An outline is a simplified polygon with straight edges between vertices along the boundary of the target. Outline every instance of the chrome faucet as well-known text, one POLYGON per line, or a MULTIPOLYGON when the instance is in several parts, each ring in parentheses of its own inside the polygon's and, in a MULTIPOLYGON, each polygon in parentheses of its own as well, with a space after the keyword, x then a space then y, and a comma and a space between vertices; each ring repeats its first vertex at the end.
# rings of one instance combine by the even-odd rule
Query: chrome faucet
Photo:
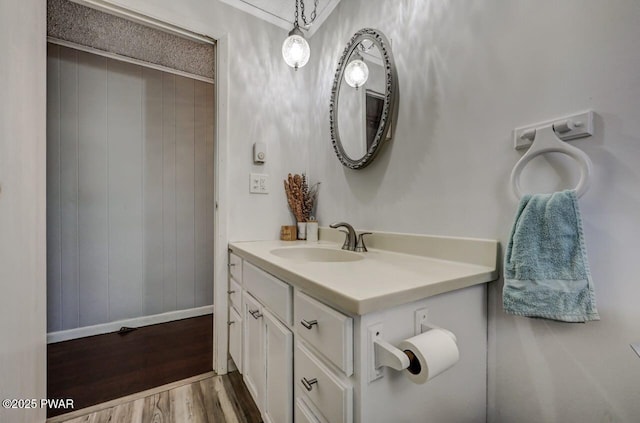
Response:
POLYGON ((345 227, 347 230, 345 240, 341 249, 351 251, 355 251, 356 247, 357 235, 353 227, 349 224, 345 222, 340 222, 329 225, 332 228, 336 228, 345 227))

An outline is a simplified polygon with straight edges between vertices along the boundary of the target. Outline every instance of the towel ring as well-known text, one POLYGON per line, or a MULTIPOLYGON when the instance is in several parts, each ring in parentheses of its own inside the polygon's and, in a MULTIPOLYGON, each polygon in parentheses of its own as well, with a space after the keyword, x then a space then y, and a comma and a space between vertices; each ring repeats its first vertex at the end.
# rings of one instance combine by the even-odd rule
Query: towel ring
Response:
POLYGON ((521 198, 522 194, 520 186, 520 176, 523 168, 534 158, 540 155, 551 152, 561 153, 569 156, 578 162, 581 174, 579 182, 575 189, 577 197, 582 197, 589 187, 591 178, 592 167, 592 163, 588 155, 580 149, 576 148, 561 140, 556 135, 552 124, 537 130, 532 144, 528 151, 524 154, 514 167, 511 174, 511 184, 516 197, 521 198))

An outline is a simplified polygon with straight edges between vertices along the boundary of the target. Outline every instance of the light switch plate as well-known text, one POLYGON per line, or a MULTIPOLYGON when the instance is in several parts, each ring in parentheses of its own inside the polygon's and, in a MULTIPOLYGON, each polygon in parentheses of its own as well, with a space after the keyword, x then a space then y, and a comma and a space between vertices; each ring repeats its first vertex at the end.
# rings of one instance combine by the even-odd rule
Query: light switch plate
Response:
POLYGON ((268 194, 269 190, 268 189, 268 175, 266 174, 250 173, 250 193, 257 194, 268 194))
POLYGON ((630 345, 631 347, 640 358, 640 342, 638 342, 630 345))

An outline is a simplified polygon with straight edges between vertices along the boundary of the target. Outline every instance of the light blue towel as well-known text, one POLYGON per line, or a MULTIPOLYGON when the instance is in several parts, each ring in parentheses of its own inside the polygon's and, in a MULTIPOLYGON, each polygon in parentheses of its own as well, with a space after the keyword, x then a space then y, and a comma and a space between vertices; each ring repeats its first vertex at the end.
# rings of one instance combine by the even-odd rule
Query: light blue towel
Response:
POLYGON ((516 315, 543 318, 567 322, 582 322, 600 319, 596 308, 595 297, 586 252, 581 218, 574 189, 550 194, 526 195, 521 199, 505 255, 503 302, 505 312, 516 315))

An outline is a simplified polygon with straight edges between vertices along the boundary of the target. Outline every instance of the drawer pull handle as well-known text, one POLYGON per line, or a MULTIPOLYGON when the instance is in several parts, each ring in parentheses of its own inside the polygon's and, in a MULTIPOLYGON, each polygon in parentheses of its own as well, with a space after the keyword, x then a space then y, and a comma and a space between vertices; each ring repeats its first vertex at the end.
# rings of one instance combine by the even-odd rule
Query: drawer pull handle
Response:
POLYGON ((258 319, 262 317, 262 314, 258 311, 260 310, 250 310, 249 313, 256 319, 258 319))
POLYGON ((228 267, 233 267, 237 265, 234 263, 228 263, 228 267))
POLYGON ((237 291, 233 290, 230 290, 226 292, 230 295, 235 293, 237 291))
POLYGON ((301 319, 301 323, 306 329, 310 330, 312 329, 314 325, 318 325, 318 324, 317 320, 313 320, 309 321, 303 319, 302 321, 301 319))
POLYGON ((302 383, 307 391, 312 391, 313 387, 313 385, 318 383, 317 379, 315 378, 308 380, 307 379, 303 377, 301 380, 302 383))

